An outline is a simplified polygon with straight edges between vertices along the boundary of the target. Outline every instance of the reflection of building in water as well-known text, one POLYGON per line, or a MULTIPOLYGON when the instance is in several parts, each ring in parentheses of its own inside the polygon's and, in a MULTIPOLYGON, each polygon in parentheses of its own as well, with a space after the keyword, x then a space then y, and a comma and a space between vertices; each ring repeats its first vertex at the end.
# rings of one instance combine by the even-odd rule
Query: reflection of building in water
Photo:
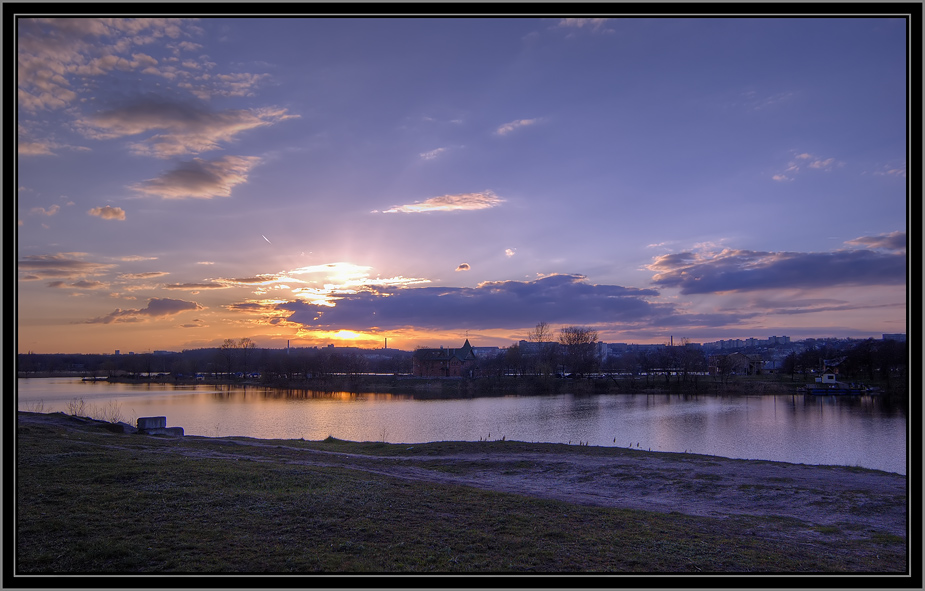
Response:
POLYGON ((467 339, 462 347, 457 349, 442 348, 436 349, 419 349, 414 352, 412 359, 412 372, 414 376, 425 377, 467 377, 471 375, 471 371, 476 359, 473 349, 467 339))

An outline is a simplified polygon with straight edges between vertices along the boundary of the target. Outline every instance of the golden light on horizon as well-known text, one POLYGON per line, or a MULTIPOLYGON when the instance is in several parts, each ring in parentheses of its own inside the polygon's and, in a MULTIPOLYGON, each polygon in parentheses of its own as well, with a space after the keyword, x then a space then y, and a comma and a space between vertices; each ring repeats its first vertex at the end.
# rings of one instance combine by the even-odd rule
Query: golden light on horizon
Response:
POLYGON ((333 334, 332 338, 342 339, 349 340, 355 340, 366 336, 353 331, 347 330, 340 330, 333 334))

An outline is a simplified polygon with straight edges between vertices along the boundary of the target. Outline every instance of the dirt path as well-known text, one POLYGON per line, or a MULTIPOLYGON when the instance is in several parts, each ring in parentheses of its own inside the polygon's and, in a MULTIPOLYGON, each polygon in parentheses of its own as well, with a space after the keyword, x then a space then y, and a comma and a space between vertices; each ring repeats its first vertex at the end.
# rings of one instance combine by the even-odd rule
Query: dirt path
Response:
MULTIPOLYGON (((196 457, 239 459, 320 467, 337 467, 420 481, 468 486, 589 505, 679 513, 699 516, 724 517, 747 515, 795 519, 804 523, 801 536, 810 541, 820 534, 816 528, 837 527, 848 538, 868 539, 872 531, 906 538, 906 477, 896 474, 844 467, 813 466, 652 452, 608 453, 555 453, 516 450, 467 452, 440 456, 425 455, 384 457, 314 450, 255 439, 186 437, 169 446, 158 446, 156 453, 173 453, 196 457)), ((48 422, 56 415, 20 415, 20 424, 48 422)), ((138 448, 133 439, 113 438, 111 445, 138 448)))
MULTIPOLYGON (((852 468, 812 466, 700 456, 642 452, 636 454, 608 456, 523 452, 487 453, 479 452, 441 456, 383 458, 323 451, 288 448, 294 456, 287 455, 286 462, 314 466, 335 466, 416 480, 468 486, 591 505, 719 517, 734 515, 776 516, 796 519, 819 526, 838 526, 863 538, 870 529, 906 537, 906 478, 900 475, 852 468)), ((234 442, 244 446, 281 448, 254 440, 234 442)), ((251 459, 267 459, 262 454, 251 459)))

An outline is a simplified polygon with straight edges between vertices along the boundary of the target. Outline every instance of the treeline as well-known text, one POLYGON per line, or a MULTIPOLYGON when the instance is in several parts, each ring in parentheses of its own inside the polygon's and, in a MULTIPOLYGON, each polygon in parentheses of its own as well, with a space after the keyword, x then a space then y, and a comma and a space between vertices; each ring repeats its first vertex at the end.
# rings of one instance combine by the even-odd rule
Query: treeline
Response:
MULTIPOLYGON (((20 353, 16 370, 20 376, 62 375, 193 380, 198 377, 222 381, 258 381, 268 384, 289 384, 331 376, 354 376, 362 374, 411 374, 413 353, 394 349, 324 348, 261 349, 246 338, 238 340, 228 339, 221 347, 128 355, 20 353)), ((598 354, 595 331, 571 327, 553 341, 546 327, 538 325, 538 333, 522 346, 517 344, 499 351, 498 355, 477 359, 472 376, 487 378, 524 378, 548 380, 564 377, 589 377, 599 375, 637 380, 647 386, 702 383, 708 368, 708 355, 699 347, 689 343, 603 357, 598 354)), ((865 382, 899 392, 905 390, 908 374, 908 351, 906 342, 869 339, 836 347, 825 343, 786 356, 777 372, 779 379, 809 382, 825 368, 837 368, 839 380, 865 382)))
POLYGON ((908 380, 908 350, 907 343, 903 341, 867 339, 843 348, 836 348, 827 344, 807 349, 799 353, 791 352, 783 361, 780 373, 794 377, 800 374, 805 381, 811 373, 835 368, 841 381, 852 380, 882 383, 886 388, 903 390, 908 380))
POLYGON ((236 341, 227 340, 222 347, 186 350, 179 352, 139 353, 128 355, 84 354, 45 354, 27 353, 18 355, 18 372, 20 376, 39 375, 70 375, 104 377, 148 378, 157 376, 188 380, 198 377, 228 381, 258 380, 268 383, 323 377, 327 375, 354 375, 364 373, 411 373, 411 353, 393 349, 379 350, 366 350, 355 348, 316 348, 266 349, 256 348, 247 338, 236 341))

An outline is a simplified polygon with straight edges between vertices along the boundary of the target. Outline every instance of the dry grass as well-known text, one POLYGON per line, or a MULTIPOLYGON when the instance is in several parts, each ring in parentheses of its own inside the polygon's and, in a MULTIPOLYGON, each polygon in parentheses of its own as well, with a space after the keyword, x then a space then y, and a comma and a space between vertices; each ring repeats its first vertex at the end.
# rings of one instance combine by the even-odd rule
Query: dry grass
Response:
MULTIPOLYGON (((781 520, 751 517, 721 519, 587 506, 451 485, 404 480, 367 471, 299 465, 286 460, 292 446, 345 451, 387 461, 404 453, 446 454, 449 449, 477 445, 484 451, 505 444, 453 443, 415 449, 381 443, 287 442, 287 449, 264 447, 260 452, 225 440, 151 437, 110 433, 91 424, 21 426, 18 432, 16 573, 513 573, 748 573, 903 572, 906 560, 893 537, 869 541, 883 547, 878 561, 847 551, 835 528, 822 532, 815 548, 783 544, 753 532, 802 526, 781 520), (223 455, 211 458, 207 452, 219 449, 223 455)), ((553 446, 565 453, 575 453, 575 447, 553 446)))

